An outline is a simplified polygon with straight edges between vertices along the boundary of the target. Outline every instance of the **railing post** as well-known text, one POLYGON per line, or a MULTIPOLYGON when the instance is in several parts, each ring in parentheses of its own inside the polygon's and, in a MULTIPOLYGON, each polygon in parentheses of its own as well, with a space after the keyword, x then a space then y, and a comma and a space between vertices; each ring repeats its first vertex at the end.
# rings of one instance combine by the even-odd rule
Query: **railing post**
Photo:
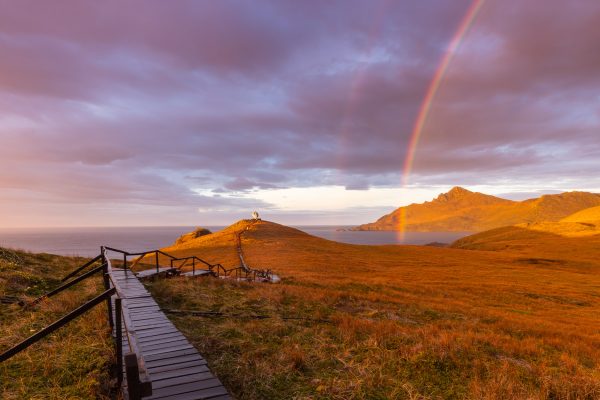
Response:
POLYGON ((149 381, 144 382, 140 381, 138 361, 135 353, 129 353, 125 355, 125 365, 128 395, 130 400, 139 400, 143 397, 152 395, 152 387, 149 381))
POLYGON ((123 266, 126 279, 127 277, 128 279, 127 266, 127 256, 124 252, 123 254, 123 266))
POLYGON ((115 327, 116 339, 116 348, 117 370, 117 376, 118 386, 120 387, 122 383, 123 379, 123 365, 122 342, 122 300, 118 296, 115 300, 115 312, 116 322, 115 327))
MULTIPOLYGON (((108 324, 110 325, 111 329, 115 326, 115 322, 113 318, 112 311, 112 301, 110 297, 106 297, 106 307, 108 310, 108 324)), ((110 289, 110 280, 108 277, 108 269, 106 264, 104 264, 104 268, 102 270, 102 275, 104 278, 104 287, 106 290, 110 289)))
POLYGON ((192 258, 193 270, 193 276, 195 276, 195 258, 192 258))
MULTIPOLYGON (((102 245, 101 250, 102 259, 101 261, 103 266, 102 270, 104 285, 104 289, 106 290, 110 289, 110 280, 108 274, 108 264, 106 259, 105 250, 102 245)), ((110 296, 106 300, 108 315, 108 319, 111 330, 114 326, 114 323, 112 309, 112 301, 110 296)))
POLYGON ((129 353, 125 355, 125 363, 127 383, 128 387, 127 387, 130 400, 141 400, 141 393, 139 385, 139 370, 137 360, 135 353, 129 353))
POLYGON ((157 275, 159 272, 159 256, 158 252, 155 252, 155 257, 156 269, 157 275))

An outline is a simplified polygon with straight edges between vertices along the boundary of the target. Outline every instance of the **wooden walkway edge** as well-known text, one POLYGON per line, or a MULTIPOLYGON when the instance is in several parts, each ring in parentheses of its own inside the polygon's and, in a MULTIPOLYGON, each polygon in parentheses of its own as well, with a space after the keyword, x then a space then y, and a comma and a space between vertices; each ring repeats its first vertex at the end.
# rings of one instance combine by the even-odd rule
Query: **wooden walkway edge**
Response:
MULTIPOLYGON (((152 384, 152 395, 143 399, 199 400, 204 399, 223 400, 232 398, 219 380, 209 369, 206 361, 193 346, 162 312, 156 302, 137 277, 129 270, 110 268, 109 273, 110 279, 122 303, 124 325, 122 330, 123 354, 135 351, 152 384)), ((125 398, 128 398, 126 379, 124 379, 123 390, 125 398)))

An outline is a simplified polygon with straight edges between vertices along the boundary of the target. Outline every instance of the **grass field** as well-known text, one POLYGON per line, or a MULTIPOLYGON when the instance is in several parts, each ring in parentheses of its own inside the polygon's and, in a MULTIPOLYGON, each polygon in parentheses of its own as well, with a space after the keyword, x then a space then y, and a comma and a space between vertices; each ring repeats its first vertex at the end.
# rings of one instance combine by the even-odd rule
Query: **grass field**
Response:
MULTIPOLYGON (((88 313, 78 318, 39 342, 0 365, 0 397, 4 400, 41 399, 107 399, 110 395, 108 370, 113 358, 113 346, 106 318, 106 307, 99 306, 88 313)), ((62 257, 46 254, 33 254, 0 248, 0 297, 15 297, 29 301, 58 286, 60 278, 87 260, 80 258, 62 257)), ((6 350, 103 291, 100 277, 84 281, 56 296, 26 311, 18 304, 0 304, 0 323, 2 327, 0 338, 0 351, 6 350)))
MULTIPOLYGON (((230 268, 239 264, 235 247, 235 234, 243 229, 242 242, 246 261, 255 268, 272 268, 283 280, 277 284, 251 283, 209 278, 156 280, 147 284, 162 308, 176 312, 167 313, 207 359, 210 366, 237 399, 600 399, 600 236, 572 238, 515 227, 497 229, 460 240, 451 249, 420 246, 365 246, 342 244, 314 237, 294 229, 264 221, 254 224, 242 220, 228 229, 164 249, 177 256, 195 255, 230 268)), ((108 366, 114 356, 103 307, 98 308, 0 366, 0 398, 7 399, 110 398, 108 366)), ((57 279, 86 260, 41 254, 37 255, 0 249, 0 296, 13 296, 30 300, 59 284, 57 279)), ((100 292, 101 281, 92 279, 25 312, 18 304, 2 304, 0 349, 6 349, 100 292)))
MULTIPOLYGON (((512 243, 506 233, 505 242, 489 251, 409 246, 362 246, 341 244, 313 237, 293 229, 266 222, 250 225, 245 220, 225 230, 166 250, 177 255, 195 255, 231 266, 237 265, 233 233, 248 227, 242 238, 246 260, 254 267, 271 268, 284 279, 278 284, 243 283, 211 279, 175 279, 153 282, 149 288, 164 308, 223 313, 215 316, 172 315, 177 326, 193 341, 228 388, 240 399, 592 399, 600 399, 600 330, 600 270, 598 237, 573 242, 552 236, 548 251, 543 234, 520 231, 512 243)), ((462 247, 485 247, 482 237, 478 244, 463 242, 462 247)))

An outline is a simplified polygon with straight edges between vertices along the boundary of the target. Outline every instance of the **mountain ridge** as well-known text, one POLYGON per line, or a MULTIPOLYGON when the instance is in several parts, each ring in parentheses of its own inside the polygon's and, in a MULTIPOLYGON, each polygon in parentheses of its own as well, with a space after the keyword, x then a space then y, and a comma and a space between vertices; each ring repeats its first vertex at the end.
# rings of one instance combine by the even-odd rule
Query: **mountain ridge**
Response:
POLYGON ((401 207, 371 223, 360 225, 351 229, 359 231, 385 230, 390 231, 404 230, 418 232, 451 231, 478 232, 505 226, 515 225, 525 223, 556 222, 582 210, 593 207, 600 206, 600 194, 576 191, 550 195, 519 201, 515 201, 468 190, 458 186, 445 193, 441 194, 431 201, 401 207))

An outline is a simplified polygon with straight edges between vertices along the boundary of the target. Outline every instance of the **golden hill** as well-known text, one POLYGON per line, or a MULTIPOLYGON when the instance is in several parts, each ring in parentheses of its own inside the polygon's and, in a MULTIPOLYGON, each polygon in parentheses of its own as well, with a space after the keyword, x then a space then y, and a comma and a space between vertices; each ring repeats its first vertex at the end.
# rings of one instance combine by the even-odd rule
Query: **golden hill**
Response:
POLYGON ((358 226, 353 230, 399 230, 402 225, 408 231, 428 232, 439 231, 466 231, 479 232, 499 227, 526 223, 551 222, 558 221, 576 212, 591 207, 600 206, 600 195, 586 192, 570 192, 554 195, 545 195, 538 198, 521 201, 512 201, 476 192, 471 192, 458 186, 446 193, 429 202, 401 207, 389 214, 382 217, 375 222, 358 226))
POLYGON ((221 380, 239 398, 292 398, 300 393, 307 398, 429 398, 433 399, 494 398, 600 398, 600 385, 597 316, 600 311, 600 237, 575 239, 514 227, 497 229, 464 239, 451 248, 419 246, 372 246, 344 244, 317 238, 292 228, 266 221, 240 221, 224 230, 162 249, 177 255, 195 255, 215 263, 238 265, 234 235, 243 230, 242 243, 246 260, 253 267, 270 268, 283 278, 279 284, 244 283, 214 279, 193 279, 177 278, 150 283, 150 289, 162 307, 223 313, 223 317, 176 316, 173 321, 203 353, 221 380))
POLYGON ((592 207, 575 213, 557 222, 542 222, 526 223, 515 225, 518 227, 541 232, 545 232, 567 237, 576 237, 600 235, 600 207, 592 207))
POLYGON ((568 230, 569 225, 564 226, 560 223, 554 223, 554 229, 550 229, 551 223, 512 226, 493 229, 462 238, 454 242, 451 247, 457 249, 463 249, 505 252, 509 254, 535 254, 543 259, 578 260, 583 265, 597 262, 600 258, 600 231, 590 235, 577 235, 568 230), (563 226, 562 232, 560 226, 563 226))
POLYGON ((596 207, 593 207, 585 209, 569 216, 563 219, 561 222, 568 222, 589 223, 600 222, 600 206, 596 207))

